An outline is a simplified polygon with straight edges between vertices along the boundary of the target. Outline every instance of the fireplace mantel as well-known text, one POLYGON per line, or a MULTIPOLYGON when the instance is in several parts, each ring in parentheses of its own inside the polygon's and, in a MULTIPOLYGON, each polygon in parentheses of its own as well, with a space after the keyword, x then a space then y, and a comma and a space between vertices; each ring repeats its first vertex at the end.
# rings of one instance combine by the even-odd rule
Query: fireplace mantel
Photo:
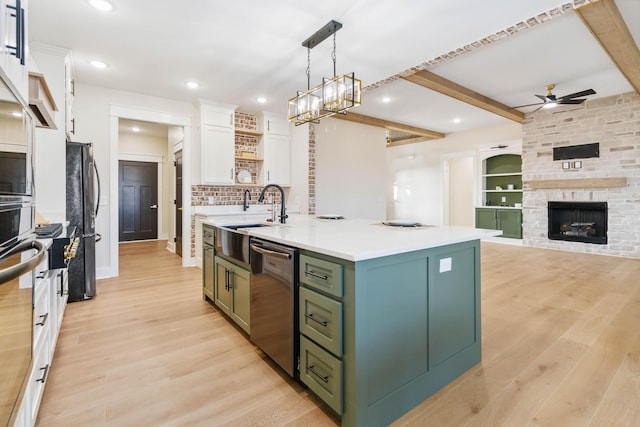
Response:
POLYGON ((576 189, 599 188, 604 188, 627 187, 627 177, 613 177, 611 178, 594 178, 572 179, 533 180, 523 182, 525 190, 548 189, 576 189))

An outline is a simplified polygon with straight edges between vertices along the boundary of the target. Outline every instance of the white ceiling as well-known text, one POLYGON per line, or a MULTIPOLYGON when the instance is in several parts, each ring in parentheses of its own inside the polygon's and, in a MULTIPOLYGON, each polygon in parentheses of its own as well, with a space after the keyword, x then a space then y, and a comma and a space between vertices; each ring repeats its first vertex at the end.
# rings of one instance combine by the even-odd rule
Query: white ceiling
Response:
MULTIPOLYGON (((114 11, 99 13, 83 0, 31 0, 29 4, 30 41, 72 49, 77 82, 190 102, 202 98, 239 105, 239 111, 256 112, 264 109, 285 114, 287 99, 306 88, 307 51, 300 43, 333 18, 344 26, 337 34, 337 74, 353 72, 368 86, 566 4, 558 0, 432 0, 358 1, 326 0, 319 2, 246 0, 241 2, 142 0, 112 0, 114 11), (96 70, 88 63, 96 58, 109 64, 107 70, 96 70), (198 81, 202 86, 196 90, 187 89, 183 84, 189 80, 198 81), (264 95, 270 101, 263 106, 254 100, 264 95)), ((427 68, 432 72, 509 106, 538 102, 534 94, 545 95, 545 84, 556 83, 555 94, 559 96, 590 88, 597 92, 591 99, 632 91, 631 87, 571 8, 566 8, 561 15, 502 39, 427 68)), ((446 133, 508 123, 506 119, 405 81, 397 79, 364 93, 359 113, 446 133), (391 96, 391 102, 384 104, 379 100, 384 96, 391 96)), ((311 86, 333 75, 331 56, 332 40, 328 39, 311 51, 311 86)), ((636 42, 640 45, 640 0, 615 0, 636 42)))

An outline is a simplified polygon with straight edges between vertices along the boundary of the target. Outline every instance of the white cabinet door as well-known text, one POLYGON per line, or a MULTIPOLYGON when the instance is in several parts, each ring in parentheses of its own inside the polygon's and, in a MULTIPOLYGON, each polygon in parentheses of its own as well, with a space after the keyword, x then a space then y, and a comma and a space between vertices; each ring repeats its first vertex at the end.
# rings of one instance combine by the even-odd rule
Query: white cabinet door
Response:
POLYGON ((279 135, 265 135, 264 136, 264 176, 265 184, 273 183, 283 186, 290 186, 290 143, 289 136, 279 135))
POLYGON ((29 86, 27 65, 28 37, 27 27, 28 23, 27 14, 27 0, 2 0, 0 3, 0 40, 2 47, 2 58, 0 65, 4 72, 24 101, 28 103, 28 84, 29 86))
POLYGON ((262 130, 265 135, 269 134, 276 135, 289 135, 289 123, 286 119, 279 116, 273 113, 267 112, 260 112, 257 117, 258 123, 258 128, 262 130))
POLYGON ((202 148, 201 152, 202 178, 202 184, 234 184, 235 155, 234 140, 234 132, 232 128, 205 125, 201 127, 202 148))
POLYGON ((202 104, 201 108, 202 118, 202 125, 210 125, 222 127, 233 128, 234 126, 234 114, 235 106, 227 107, 208 104, 202 104))

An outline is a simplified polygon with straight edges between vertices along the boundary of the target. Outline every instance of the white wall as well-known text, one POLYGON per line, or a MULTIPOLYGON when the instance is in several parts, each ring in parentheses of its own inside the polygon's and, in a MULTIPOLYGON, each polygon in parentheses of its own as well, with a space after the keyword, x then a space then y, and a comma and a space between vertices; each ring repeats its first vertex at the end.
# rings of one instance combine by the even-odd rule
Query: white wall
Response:
POLYGON ((159 195, 158 200, 159 208, 158 239, 168 239, 168 230, 171 225, 169 219, 173 205, 171 196, 173 184, 173 159, 169 158, 168 149, 168 136, 163 138, 154 136, 124 132, 119 132, 118 143, 119 160, 143 161, 153 163, 157 163, 160 177, 158 184, 159 195))
MULTIPOLYGON (((476 152, 476 157, 480 149, 507 142, 513 144, 522 138, 521 124, 511 123, 502 126, 479 129, 472 131, 449 134, 443 139, 387 148, 387 162, 388 172, 387 190, 390 195, 387 216, 393 218, 412 219, 436 225, 444 225, 445 176, 442 160, 454 153, 476 152)), ((478 192, 478 173, 476 173, 476 182, 469 183, 474 192, 478 192)))
POLYGON ((384 220, 386 216, 386 145, 386 131, 381 128, 331 118, 323 120, 315 126, 316 148, 316 214, 339 214, 352 218, 366 218, 384 220))
MULTIPOLYGON (((193 116, 193 105, 189 103, 131 93, 77 83, 74 101, 74 109, 76 121, 76 140, 80 142, 93 142, 96 164, 100 171, 103 188, 102 192, 100 212, 96 222, 96 230, 104 237, 96 246, 96 254, 97 274, 99 278, 111 276, 117 274, 117 250, 111 250, 118 246, 110 234, 112 221, 117 222, 117 217, 111 218, 111 165, 111 132, 117 133, 117 127, 112 130, 110 112, 112 106, 122 106, 151 111, 160 115, 193 116)), ((186 211, 186 215, 190 216, 190 211, 186 211)))

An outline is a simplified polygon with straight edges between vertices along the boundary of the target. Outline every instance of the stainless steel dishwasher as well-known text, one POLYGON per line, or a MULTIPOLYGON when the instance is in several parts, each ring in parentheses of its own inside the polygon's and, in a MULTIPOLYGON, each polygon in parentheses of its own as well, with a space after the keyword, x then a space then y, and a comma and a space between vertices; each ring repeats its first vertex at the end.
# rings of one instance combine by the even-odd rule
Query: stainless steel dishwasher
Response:
POLYGON ((292 377, 297 376, 297 360, 299 352, 298 347, 299 340, 297 323, 298 307, 298 283, 296 274, 298 261, 297 249, 251 237, 250 247, 251 284, 250 333, 251 340, 292 377))

